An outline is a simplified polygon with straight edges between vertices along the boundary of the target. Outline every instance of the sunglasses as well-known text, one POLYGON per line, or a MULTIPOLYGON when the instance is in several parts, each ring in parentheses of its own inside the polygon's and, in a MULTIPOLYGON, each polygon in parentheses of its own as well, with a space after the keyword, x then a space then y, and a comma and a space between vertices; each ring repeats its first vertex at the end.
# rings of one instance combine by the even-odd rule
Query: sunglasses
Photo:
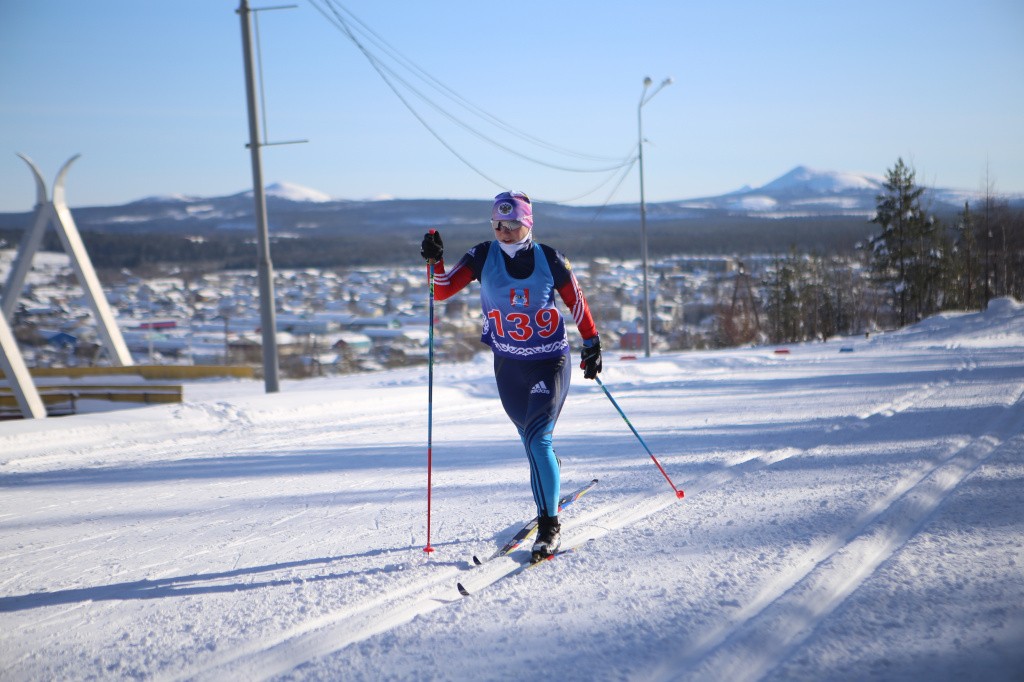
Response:
POLYGON ((518 230, 523 227, 522 222, 517 220, 492 220, 491 222, 494 230, 504 232, 509 234, 518 230))

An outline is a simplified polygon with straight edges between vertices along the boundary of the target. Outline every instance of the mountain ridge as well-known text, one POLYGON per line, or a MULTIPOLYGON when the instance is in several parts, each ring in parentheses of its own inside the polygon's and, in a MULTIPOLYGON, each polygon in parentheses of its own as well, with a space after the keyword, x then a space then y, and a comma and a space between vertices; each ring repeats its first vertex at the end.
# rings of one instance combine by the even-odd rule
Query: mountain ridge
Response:
MULTIPOLYGON (((742 196, 763 195, 771 196, 788 195, 799 201, 829 195, 845 195, 870 194, 873 202, 874 195, 883 191, 884 177, 876 174, 817 169, 804 165, 800 165, 759 187, 744 186, 740 189, 718 195, 653 202, 648 202, 647 206, 672 205, 706 206, 709 202, 718 209, 742 196)), ((268 199, 314 204, 333 203, 360 204, 384 204, 390 202, 474 202, 486 200, 438 198, 373 198, 357 199, 333 197, 323 191, 284 181, 278 181, 266 186, 265 193, 268 199)), ((238 198, 252 200, 252 190, 243 190, 224 196, 195 196, 179 194, 159 195, 141 198, 121 205, 83 206, 77 208, 106 209, 143 204, 195 203, 238 198)), ((947 196, 980 196, 981 192, 948 188, 926 188, 926 192, 940 199, 947 196)), ((1002 196, 1014 199, 1024 198, 1024 195, 1007 194, 1002 196)), ((639 204, 627 202, 608 206, 636 206, 639 204)), ((596 206, 566 206, 567 208, 592 209, 596 206)))
MULTIPOLYGON (((652 253, 716 253, 739 248, 769 252, 794 246, 828 252, 849 250, 868 236, 883 180, 880 176, 797 167, 765 184, 711 197, 650 203, 645 206, 652 253)), ((362 258, 381 263, 398 257, 397 246, 418 243, 419 235, 431 228, 440 229, 453 249, 464 249, 488 237, 491 199, 404 199, 358 200, 332 198, 321 191, 282 181, 267 187, 267 208, 270 236, 278 245, 274 252, 283 262, 290 249, 295 255, 287 262, 312 263, 362 258)), ((207 241, 197 258, 214 250, 214 244, 226 254, 220 261, 236 263, 255 229, 252 194, 251 190, 219 197, 156 196, 119 206, 73 208, 73 217, 85 237, 128 263, 147 258, 165 258, 179 248, 174 240, 207 241)), ((536 202, 534 209, 539 240, 578 255, 632 257, 638 254, 639 204, 626 203, 597 206, 574 206, 536 202)), ((954 190, 929 189, 925 194, 925 206, 948 220, 979 194, 954 190)), ((13 246, 31 223, 31 212, 0 214, 0 239, 13 246)))

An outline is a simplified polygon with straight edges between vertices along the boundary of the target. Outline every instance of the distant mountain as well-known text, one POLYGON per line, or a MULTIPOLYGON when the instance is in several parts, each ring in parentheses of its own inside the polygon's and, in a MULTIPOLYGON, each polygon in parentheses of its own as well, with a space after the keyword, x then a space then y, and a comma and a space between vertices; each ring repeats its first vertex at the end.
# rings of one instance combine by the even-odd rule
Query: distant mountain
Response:
MULTIPOLYGON (((647 213, 650 220, 681 220, 728 215, 733 217, 796 218, 820 216, 871 216, 884 189, 881 175, 820 170, 799 166, 760 187, 747 186, 720 196, 647 204, 647 213)), ((272 231, 321 231, 340 221, 362 227, 379 228, 389 225, 448 225, 485 224, 488 202, 469 200, 414 200, 352 201, 336 200, 321 191, 288 182, 276 182, 265 187, 272 231)), ((224 197, 201 198, 176 195, 146 198, 123 206, 78 208, 76 212, 82 228, 114 230, 130 225, 134 231, 176 231, 230 229, 252 226, 252 189, 224 197)), ((614 204, 603 208, 538 204, 539 218, 546 215, 559 221, 610 224, 637 219, 639 208, 636 204, 614 204)), ((948 189, 930 189, 925 195, 934 210, 961 208, 965 200, 977 199, 977 192, 948 189)))
MULTIPOLYGON (((285 182, 277 182, 266 187, 265 192, 266 196, 298 202, 302 201, 319 203, 330 202, 334 200, 328 195, 321 192, 294 184, 285 182)), ((253 193, 252 190, 244 193, 248 197, 252 197, 253 193)))
MULTIPOLYGON (((265 191, 265 197, 297 202, 310 202, 321 203, 335 201, 330 196, 317 190, 286 182, 279 182, 266 186, 265 191)), ((127 205, 146 204, 188 204, 206 201, 215 201, 215 198, 194 197, 178 194, 147 197, 133 202, 127 205)), ((251 201, 253 194, 252 189, 232 195, 226 198, 242 197, 251 201)))
POLYGON ((737 191, 721 195, 671 203, 678 210, 721 211, 748 216, 772 218, 797 218, 819 216, 869 216, 874 214, 878 196, 883 190, 883 178, 873 175, 811 169, 805 166, 799 166, 761 187, 753 188, 747 186, 737 191))
MULTIPOLYGON (((735 217, 782 219, 794 219, 836 217, 872 217, 875 213, 878 196, 884 193, 884 178, 879 175, 819 170, 799 166, 761 187, 753 188, 746 186, 739 190, 722 195, 648 205, 648 219, 674 220, 724 214, 735 217)), ((975 191, 935 188, 927 188, 921 200, 930 210, 937 213, 952 213, 962 209, 965 200, 975 203, 981 199, 981 194, 975 191)), ((1024 206, 1024 195, 1001 196, 1012 204, 1024 206)))
POLYGON ((791 192, 798 195, 810 193, 831 194, 867 190, 877 193, 883 189, 884 178, 880 176, 816 170, 803 166, 799 166, 784 175, 760 188, 761 192, 791 192))
MULTIPOLYGON (((648 223, 663 230, 694 229, 694 220, 709 223, 743 220, 841 220, 861 222, 874 214, 878 195, 883 192, 883 179, 875 175, 819 170, 799 166, 761 187, 743 189, 717 196, 647 204, 648 223)), ((267 187, 268 216, 272 235, 277 238, 400 235, 407 236, 429 227, 445 228, 447 234, 477 238, 486 227, 490 212, 490 200, 450 200, 446 199, 358 201, 334 199, 320 191, 280 181, 267 187)), ((74 208, 75 223, 84 231, 139 235, 158 234, 211 237, 237 235, 254 228, 252 191, 245 191, 227 196, 202 198, 173 195, 146 198, 120 206, 74 208)), ((601 207, 585 207, 538 203, 535 208, 539 225, 562 232, 614 228, 639 222, 638 204, 618 204, 601 207)), ((974 193, 932 188, 924 195, 932 211, 954 212, 962 208, 964 199, 977 199, 974 193)), ((0 229, 24 229, 30 216, 23 214, 0 214, 0 229)))

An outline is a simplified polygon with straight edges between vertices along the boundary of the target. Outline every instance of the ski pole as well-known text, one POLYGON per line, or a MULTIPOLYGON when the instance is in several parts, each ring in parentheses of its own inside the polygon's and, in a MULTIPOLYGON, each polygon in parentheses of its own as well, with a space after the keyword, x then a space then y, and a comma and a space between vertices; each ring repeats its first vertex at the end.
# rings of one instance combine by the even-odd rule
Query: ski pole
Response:
MULTIPOLYGON (((428 458, 427 483, 427 544, 423 551, 429 553, 435 551, 430 543, 431 521, 432 457, 432 399, 433 377, 434 345, 434 275, 433 268, 435 261, 429 258, 428 263, 429 316, 428 391, 428 433, 427 454, 428 458)), ((429 233, 434 233, 435 229, 431 229, 429 233)))
POLYGON ((662 466, 658 461, 631 423, 598 376, 595 375, 595 379, 611 402, 615 407, 626 423, 657 466, 675 492, 677 498, 684 498, 684 491, 677 489, 662 466))

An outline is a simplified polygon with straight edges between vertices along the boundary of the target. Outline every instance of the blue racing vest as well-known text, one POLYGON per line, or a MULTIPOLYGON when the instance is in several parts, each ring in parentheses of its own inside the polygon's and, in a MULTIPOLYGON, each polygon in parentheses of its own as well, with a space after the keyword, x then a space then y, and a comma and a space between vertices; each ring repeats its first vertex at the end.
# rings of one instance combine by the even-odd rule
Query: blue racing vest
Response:
POLYGON ((481 275, 481 301, 484 318, 481 341, 491 346, 494 354, 519 359, 541 359, 557 357, 570 351, 563 319, 555 304, 554 279, 543 250, 535 243, 534 271, 527 279, 514 279, 507 271, 499 241, 493 241, 490 246, 481 275))

